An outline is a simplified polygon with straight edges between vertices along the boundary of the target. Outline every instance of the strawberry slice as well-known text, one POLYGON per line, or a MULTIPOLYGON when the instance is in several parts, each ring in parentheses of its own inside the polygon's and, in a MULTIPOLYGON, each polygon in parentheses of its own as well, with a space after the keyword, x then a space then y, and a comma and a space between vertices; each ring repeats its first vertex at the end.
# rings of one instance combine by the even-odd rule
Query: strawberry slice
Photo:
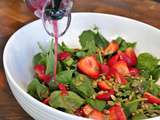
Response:
POLYGON ((106 64, 101 64, 100 67, 101 74, 108 75, 109 73, 109 66, 106 64))
POLYGON ((120 55, 119 59, 125 61, 126 62, 128 66, 132 66, 132 61, 130 57, 125 53, 121 51, 118 51, 119 57, 120 55))
POLYGON ((127 118, 122 107, 120 105, 116 104, 110 108, 109 111, 110 112, 109 115, 109 120, 127 120, 127 118))
POLYGON ((86 104, 82 109, 83 115, 87 117, 88 117, 90 113, 94 110, 89 104, 86 104))
POLYGON ((139 72, 141 72, 136 68, 132 68, 134 67, 130 68, 129 67, 129 71, 131 75, 132 76, 139 76, 139 72))
POLYGON ((133 48, 130 47, 125 50, 125 54, 129 57, 131 61, 130 65, 133 66, 137 64, 137 58, 135 52, 133 48))
POLYGON ((106 101, 110 100, 112 94, 113 96, 115 93, 113 89, 109 89, 111 90, 108 90, 108 92, 105 92, 97 95, 96 98, 97 99, 102 100, 106 100, 106 101))
POLYGON ((119 57, 119 54, 118 54, 114 55, 114 56, 110 58, 108 62, 109 66, 111 66, 116 63, 119 59, 120 55, 119 57))
POLYGON ((109 90, 111 88, 107 85, 108 84, 103 81, 99 81, 98 80, 97 85, 101 90, 109 90))
POLYGON ((45 66, 41 64, 38 64, 34 66, 34 71, 39 75, 40 74, 44 74, 46 69, 46 67, 45 66))
POLYGON ((78 67, 81 72, 87 75, 91 78, 96 79, 99 77, 100 71, 100 66, 98 62, 95 57, 91 56, 86 56, 88 57, 85 57, 79 60, 79 62, 77 64, 78 67))
POLYGON ((99 111, 94 109, 89 115, 89 119, 90 118, 94 120, 106 120, 104 118, 104 114, 103 113, 99 111))
POLYGON ((63 83, 59 83, 58 86, 61 92, 61 95, 65 95, 63 96, 68 95, 68 92, 66 87, 63 83))
POLYGON ((148 102, 153 104, 154 103, 158 104, 159 106, 160 104, 160 98, 157 97, 147 92, 145 92, 143 96, 145 99, 146 97, 148 102))
POLYGON ((107 55, 112 54, 118 50, 119 49, 119 45, 116 41, 112 41, 107 47, 103 49, 102 53, 104 56, 107 55))
POLYGON ((122 60, 119 61, 112 65, 112 66, 117 72, 123 76, 128 76, 129 74, 129 70, 126 62, 122 60))
POLYGON ((128 81, 121 75, 120 74, 116 72, 115 75, 115 82, 116 82, 123 85, 127 84, 128 81))
POLYGON ((47 105, 49 104, 49 97, 45 99, 41 102, 47 105))
POLYGON ((35 72, 38 76, 38 78, 46 83, 47 83, 51 80, 51 76, 48 74, 49 75, 45 74, 46 67, 45 66, 41 64, 38 64, 34 66, 34 70, 35 72))
POLYGON ((65 61, 63 60, 67 59, 71 57, 71 54, 68 52, 64 51, 65 52, 60 52, 58 55, 58 59, 62 61, 65 61))

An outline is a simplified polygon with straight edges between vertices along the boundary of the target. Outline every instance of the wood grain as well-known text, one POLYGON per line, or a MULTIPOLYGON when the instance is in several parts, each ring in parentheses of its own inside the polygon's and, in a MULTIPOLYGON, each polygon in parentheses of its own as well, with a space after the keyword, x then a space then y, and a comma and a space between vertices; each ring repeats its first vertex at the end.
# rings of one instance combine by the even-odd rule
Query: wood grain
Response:
MULTIPOLYGON (((9 37, 18 29, 29 22, 35 20, 36 18, 26 7, 23 1, 24 0, 0 0, 0 120, 32 120, 32 118, 26 113, 21 108, 16 101, 11 92, 6 81, 6 78, 4 72, 2 61, 3 50, 6 43, 9 37)), ((160 28, 160 5, 159 0, 74 0, 74 4, 73 11, 76 12, 81 12, 79 11, 88 12, 99 12, 103 13, 114 14, 131 18, 147 23, 158 28, 160 28)))

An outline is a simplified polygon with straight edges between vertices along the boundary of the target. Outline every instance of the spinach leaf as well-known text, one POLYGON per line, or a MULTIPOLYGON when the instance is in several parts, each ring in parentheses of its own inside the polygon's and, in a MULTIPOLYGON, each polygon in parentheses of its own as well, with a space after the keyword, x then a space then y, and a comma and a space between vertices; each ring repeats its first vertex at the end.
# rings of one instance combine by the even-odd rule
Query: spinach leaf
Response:
POLYGON ((96 33, 95 34, 95 43, 97 47, 102 48, 106 47, 109 43, 104 37, 103 35, 98 32, 96 33))
POLYGON ((132 120, 138 120, 147 119, 147 118, 144 113, 138 113, 140 114, 136 114, 136 115, 132 117, 132 120))
POLYGON ((121 37, 119 37, 115 40, 118 42, 120 47, 119 46, 119 50, 124 51, 129 47, 135 48, 134 47, 136 46, 136 42, 130 43, 132 42, 126 42, 126 40, 125 40, 121 37))
POLYGON ((84 102, 84 99, 83 99, 75 93, 71 91, 68 91, 68 95, 61 95, 61 91, 54 91, 51 95, 49 101, 49 105, 54 108, 61 108, 65 110, 65 111, 69 113, 73 113, 84 104, 85 100, 84 102))
POLYGON ((36 54, 33 58, 33 65, 40 64, 41 64, 45 65, 46 63, 46 54, 40 53, 36 54))
POLYGON ((61 49, 62 47, 63 51, 66 51, 72 53, 74 52, 74 49, 70 48, 63 42, 62 41, 61 49))
POLYGON ((81 74, 77 74, 75 78, 73 78, 71 85, 71 89, 75 92, 82 96, 84 98, 88 98, 94 94, 95 92, 92 86, 91 81, 87 76, 81 74))
POLYGON ((88 50, 87 53, 87 54, 91 55, 89 54, 94 54, 96 51, 95 37, 95 33, 93 31, 89 30, 88 31, 84 31, 79 37, 80 40, 79 41, 82 47, 82 49, 87 50, 88 50))
POLYGON ((67 71, 62 71, 58 73, 56 77, 57 77, 57 81, 61 83, 68 84, 70 84, 72 80, 72 78, 73 70, 65 70, 67 71))
POLYGON ((40 83, 38 79, 35 78, 28 86, 28 89, 27 90, 29 94, 37 99, 42 100, 45 98, 47 98, 49 94, 48 88, 44 85, 40 83))
POLYGON ((90 104, 92 107, 100 111, 101 111, 105 108, 106 102, 107 101, 100 100, 94 99, 96 100, 89 98, 87 100, 86 98, 86 103, 90 104))
POLYGON ((48 74, 52 75, 53 74, 54 62, 54 55, 52 50, 51 49, 47 55, 46 62, 46 74, 48 74))
POLYGON ((159 61, 158 59, 154 57, 149 53, 142 53, 138 56, 138 60, 137 67, 142 70, 147 70, 152 71, 156 68, 159 61))

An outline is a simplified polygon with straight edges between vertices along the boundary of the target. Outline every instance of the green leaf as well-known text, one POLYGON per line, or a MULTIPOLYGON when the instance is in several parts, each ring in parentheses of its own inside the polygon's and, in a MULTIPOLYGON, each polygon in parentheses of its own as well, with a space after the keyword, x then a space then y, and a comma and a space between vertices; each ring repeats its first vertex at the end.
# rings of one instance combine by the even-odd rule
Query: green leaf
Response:
POLYGON ((38 79, 35 78, 35 79, 31 81, 32 82, 28 85, 28 89, 27 90, 29 94, 37 99, 42 100, 45 98, 47 98, 49 94, 48 88, 44 85, 40 83, 38 79))
POLYGON ((91 80, 86 76, 81 74, 77 74, 75 78, 73 78, 71 85, 71 89, 75 92, 82 96, 84 98, 88 98, 94 94, 95 92, 92 86, 91 80))
POLYGON ((95 34, 95 43, 97 47, 102 48, 106 47, 109 43, 103 36, 103 35, 98 32, 95 34))
POLYGON ((58 82, 66 84, 71 84, 72 80, 72 78, 73 70, 65 70, 67 71, 62 71, 58 73, 56 77, 58 82))
POLYGON ((73 50, 75 49, 69 48, 63 41, 61 46, 64 52, 65 51, 72 53, 75 51, 73 50))
POLYGON ((95 33, 93 31, 89 30, 87 31, 83 31, 83 32, 79 37, 80 40, 79 40, 82 47, 82 49, 87 50, 88 50, 87 54, 90 54, 88 55, 93 54, 96 52, 95 35, 95 33))
POLYGON ((71 58, 67 59, 66 58, 63 62, 65 65, 70 66, 74 63, 74 60, 71 58))
POLYGON ((152 71, 156 68, 159 61, 158 59, 154 57, 149 53, 142 53, 138 56, 138 60, 137 67, 142 70, 147 70, 152 71))
POLYGON ((119 46, 119 50, 124 51, 126 50, 126 48, 130 47, 134 48, 136 46, 136 42, 130 43, 132 42, 125 42, 127 41, 122 38, 122 37, 118 37, 116 40, 119 44, 120 48, 119 46))
POLYGON ((152 71, 151 72, 152 77, 154 80, 158 80, 160 77, 160 66, 158 66, 152 71))
POLYGON ((128 108, 130 112, 131 113, 136 112, 139 104, 139 101, 134 100, 125 105, 128 107, 128 108))
POLYGON ((77 57, 80 58, 86 56, 86 52, 79 50, 75 53, 76 58, 77 57))
POLYGON ((83 99, 75 93, 70 91, 68 91, 68 95, 61 95, 61 91, 54 91, 51 95, 49 101, 49 105, 54 108, 58 108, 56 109, 61 108, 65 110, 65 111, 69 113, 73 113, 84 104, 85 100, 84 102, 84 99, 83 99))
POLYGON ((41 64, 45 65, 46 63, 46 55, 42 53, 40 53, 36 54, 33 58, 33 65, 40 64, 41 64))
POLYGON ((54 55, 52 50, 50 50, 47 56, 46 63, 46 74, 48 74, 52 75, 53 74, 54 64, 54 55))
POLYGON ((136 114, 136 115, 132 117, 132 120, 140 120, 147 119, 147 118, 144 113, 138 113, 140 114, 136 114))
POLYGON ((101 111, 105 108, 106 102, 107 101, 100 100, 94 99, 96 100, 89 98, 87 100, 86 98, 86 103, 90 104, 92 107, 100 111, 101 111))

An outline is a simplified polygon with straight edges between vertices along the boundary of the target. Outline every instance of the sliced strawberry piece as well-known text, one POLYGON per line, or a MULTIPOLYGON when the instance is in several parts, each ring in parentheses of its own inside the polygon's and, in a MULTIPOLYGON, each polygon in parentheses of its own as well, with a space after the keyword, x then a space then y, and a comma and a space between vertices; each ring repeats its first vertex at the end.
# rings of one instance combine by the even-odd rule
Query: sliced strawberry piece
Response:
POLYGON ((115 52, 119 49, 119 45, 116 41, 112 41, 107 47, 103 49, 102 54, 105 55, 113 54, 115 52))
POLYGON ((38 78, 46 83, 47 83, 51 80, 51 76, 48 74, 49 75, 45 74, 46 67, 45 66, 41 64, 38 64, 34 66, 34 70, 38 76, 38 78))
POLYGON ((129 71, 132 76, 139 76, 139 72, 141 72, 136 68, 132 68, 134 67, 130 68, 129 67, 129 71))
POLYGON ((62 61, 71 57, 71 54, 68 52, 65 51, 58 54, 58 59, 62 61))
POLYGON ((89 104, 87 104, 82 108, 83 114, 84 116, 88 117, 90 113, 94 110, 89 104))
POLYGON ((104 114, 103 113, 99 111, 94 109, 89 115, 89 119, 90 118, 94 120, 104 120, 104 114))
POLYGON ((106 64, 101 64, 100 67, 101 74, 108 75, 109 73, 109 66, 106 64))
POLYGON ((148 99, 146 100, 150 103, 154 104, 155 103, 160 105, 160 98, 157 97, 147 92, 145 92, 143 97, 148 99))
POLYGON ((129 74, 129 70, 126 62, 122 60, 119 61, 112 65, 112 66, 117 72, 123 76, 128 76, 129 74))
POLYGON ((42 74, 38 74, 39 79, 45 82, 45 83, 49 83, 51 79, 51 76, 50 75, 42 74))
POLYGON ((49 97, 45 99, 41 102, 47 105, 49 104, 49 97))
POLYGON ((97 95, 96 98, 97 99, 102 100, 106 100, 106 101, 110 100, 112 94, 113 96, 115 93, 113 89, 109 89, 111 90, 108 90, 108 92, 105 92, 97 95))
POLYGON ((97 85, 101 90, 109 90, 110 89, 109 85, 106 85, 108 84, 103 81, 99 81, 98 80, 97 85))
POLYGON ((109 66, 111 66, 116 63, 119 59, 120 55, 119 57, 119 54, 118 54, 114 55, 114 56, 110 58, 108 62, 109 66))
POLYGON ((85 116, 82 109, 81 108, 77 109, 74 113, 75 115, 80 116, 84 116, 85 118, 85 116))
POLYGON ((127 120, 127 118, 122 107, 120 105, 116 104, 110 108, 109 111, 110 112, 109 115, 109 120, 127 120))
POLYGON ((59 83, 58 86, 61 92, 61 95, 65 95, 63 96, 68 95, 68 92, 66 87, 63 83, 59 83))
POLYGON ((45 66, 41 64, 38 64, 34 66, 34 71, 38 74, 44 74, 46 69, 46 67, 45 66))
POLYGON ((130 47, 125 50, 126 55, 130 58, 131 62, 130 65, 133 66, 137 64, 137 58, 135 52, 133 48, 130 47))
POLYGON ((85 57, 81 59, 80 60, 77 64, 78 67, 81 72, 87 75, 91 78, 96 79, 99 77, 100 71, 100 66, 98 62, 95 57, 91 56, 86 56, 88 57, 85 57))
POLYGON ((123 85, 127 84, 128 81, 121 75, 120 74, 116 72, 115 75, 115 82, 120 83, 118 84, 123 84, 123 85))
POLYGON ((132 61, 130 57, 125 53, 121 51, 118 51, 118 53, 120 57, 119 59, 125 61, 126 62, 128 66, 132 66, 132 61))

